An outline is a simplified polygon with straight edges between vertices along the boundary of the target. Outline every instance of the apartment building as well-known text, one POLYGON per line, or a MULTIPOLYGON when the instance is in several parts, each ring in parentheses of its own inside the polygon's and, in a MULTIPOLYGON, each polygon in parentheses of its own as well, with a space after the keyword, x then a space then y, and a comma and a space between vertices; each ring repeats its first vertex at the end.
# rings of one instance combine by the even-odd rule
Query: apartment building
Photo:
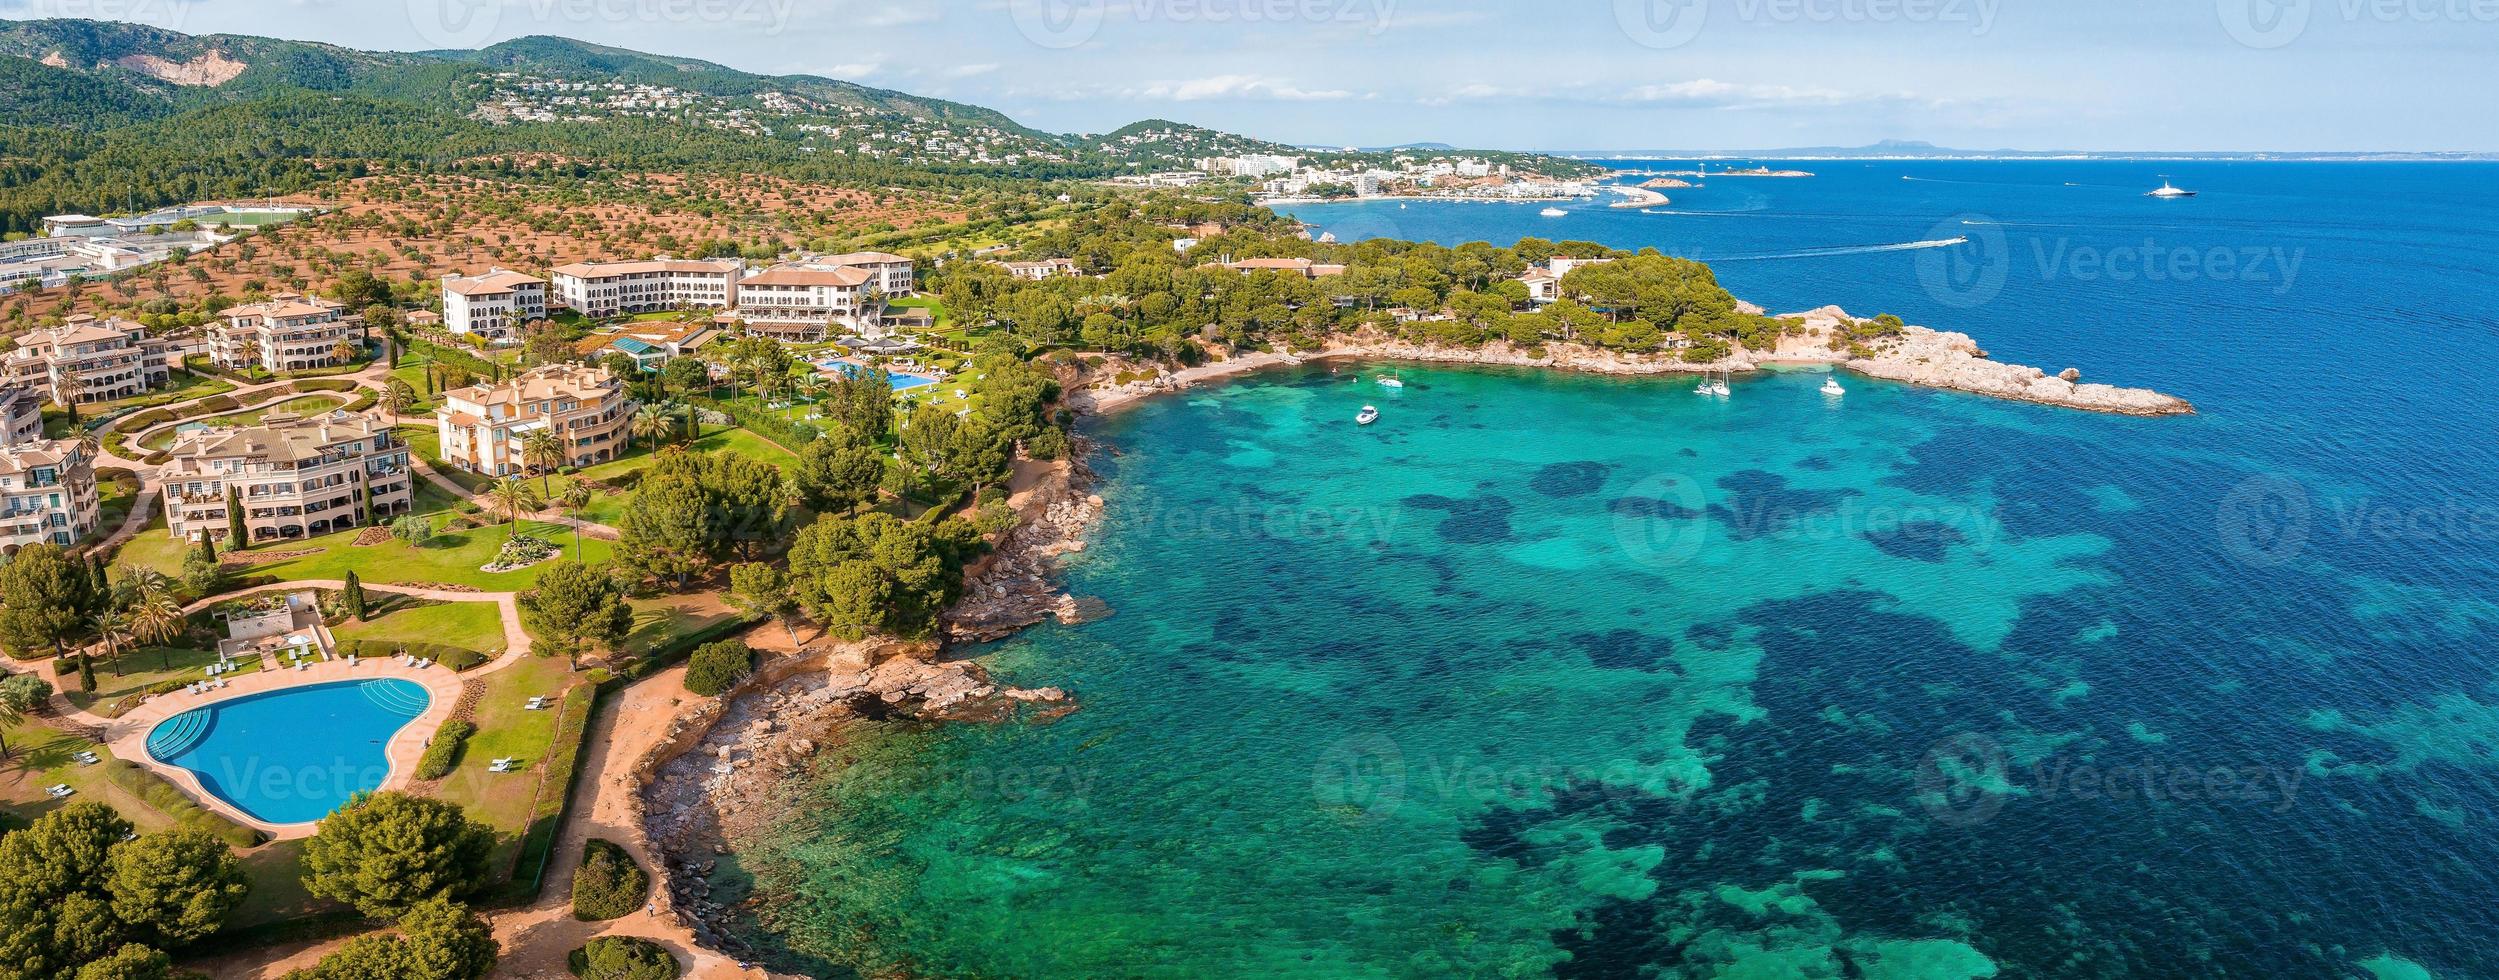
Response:
POLYGON ((746 266, 742 259, 694 261, 664 259, 623 263, 574 263, 550 270, 551 302, 593 318, 685 308, 726 309, 736 306, 740 281, 745 278, 746 266))
POLYGON ((35 389, 20 386, 0 384, 0 448, 27 445, 43 439, 43 420, 41 412, 44 396, 35 389))
POLYGON ((148 339, 144 327, 121 319, 100 320, 81 314, 58 327, 34 330, 20 336, 0 369, 0 376, 9 384, 43 390, 59 404, 92 404, 140 395, 168 381, 174 360, 165 342, 148 339))
POLYGON ((78 440, 36 441, 0 445, 0 554, 12 555, 25 546, 48 543, 67 548, 85 541, 96 532, 100 523, 100 498, 91 460, 78 440))
POLYGON ((611 461, 624 453, 634 406, 626 394, 624 383, 604 367, 557 364, 532 369, 502 384, 474 386, 447 392, 437 414, 440 452, 444 463, 489 476, 524 475, 532 470, 525 449, 531 432, 550 430, 561 435, 569 468, 611 461))
POLYGON ((494 341, 515 337, 524 325, 548 315, 548 281, 536 277, 495 267, 485 275, 474 277, 448 276, 443 280, 443 325, 454 334, 474 334, 494 341))
POLYGON ((910 295, 916 291, 914 264, 910 258, 890 253, 867 251, 808 258, 800 264, 813 268, 851 268, 863 270, 870 275, 870 284, 875 291, 889 297, 910 295))
POLYGON ((767 336, 787 342, 812 343, 823 341, 834 327, 855 327, 860 324, 863 305, 875 276, 863 269, 854 267, 818 268, 794 265, 777 267, 745 280, 739 285, 739 301, 735 316, 749 334, 767 336))
POLYGON ((160 473, 164 507, 171 533, 185 540, 228 537, 230 492, 240 501, 246 532, 254 543, 308 538, 387 521, 414 509, 409 450, 376 415, 336 412, 316 417, 274 413, 255 426, 191 431, 178 436, 160 473))
POLYGON ((257 366, 271 372, 291 372, 341 366, 348 362, 338 356, 339 341, 354 343, 359 331, 355 321, 347 317, 341 304, 326 299, 288 294, 260 303, 231 308, 219 313, 224 322, 210 326, 210 355, 217 364, 232 371, 257 366))

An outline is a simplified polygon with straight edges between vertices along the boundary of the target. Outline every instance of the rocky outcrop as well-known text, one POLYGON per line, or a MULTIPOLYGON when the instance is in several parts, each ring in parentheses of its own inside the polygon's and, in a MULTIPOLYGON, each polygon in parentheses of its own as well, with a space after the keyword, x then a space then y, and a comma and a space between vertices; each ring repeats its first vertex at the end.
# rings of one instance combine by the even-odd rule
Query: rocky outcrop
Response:
POLYGON ((1859 320, 1834 306, 1782 317, 1797 321, 1801 329, 1785 338, 1768 360, 1782 363, 1831 362, 1871 377, 2001 398, 2099 412, 2145 416, 2193 414, 2195 408, 2185 400, 2154 391, 2079 382, 2080 372, 2069 369, 2053 377, 2039 368, 1993 361, 1969 335, 1906 325, 1897 336, 1853 341, 1863 353, 1849 350, 1853 343, 1845 339, 1835 348, 1831 340, 1859 320))
POLYGON ((223 51, 212 50, 186 62, 179 62, 151 54, 134 54, 117 59, 113 64, 125 69, 143 74, 177 85, 189 87, 214 87, 233 80, 249 68, 248 63, 228 57, 223 51))
MULTIPOLYGON (((943 618, 944 633, 949 643, 976 643, 999 639, 1052 618, 1068 624, 1102 619, 1109 613, 1100 601, 1081 601, 1063 593, 1056 581, 1059 558, 1086 550, 1084 535, 1101 514, 1103 499, 1087 491, 1093 476, 1078 463, 1036 486, 1019 510, 1019 524, 1002 539, 993 553, 967 570, 966 595, 943 618)), ((1071 454, 1081 459, 1090 449, 1080 444, 1071 454)))

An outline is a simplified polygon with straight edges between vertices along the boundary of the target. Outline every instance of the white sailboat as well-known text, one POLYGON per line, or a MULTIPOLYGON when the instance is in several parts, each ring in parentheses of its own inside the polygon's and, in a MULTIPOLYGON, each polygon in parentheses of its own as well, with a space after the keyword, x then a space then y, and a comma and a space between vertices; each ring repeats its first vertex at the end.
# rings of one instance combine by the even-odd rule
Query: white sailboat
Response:
POLYGON ((1401 389, 1405 386, 1403 380, 1395 373, 1391 376, 1379 378, 1377 382, 1380 386, 1393 389, 1401 389))

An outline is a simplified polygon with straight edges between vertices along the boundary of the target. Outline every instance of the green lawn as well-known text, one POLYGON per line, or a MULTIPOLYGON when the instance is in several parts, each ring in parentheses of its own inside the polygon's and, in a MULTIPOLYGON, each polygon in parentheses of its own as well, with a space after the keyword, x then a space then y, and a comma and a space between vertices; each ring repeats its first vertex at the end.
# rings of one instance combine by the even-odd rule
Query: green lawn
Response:
MULTIPOLYGON (((372 583, 422 585, 431 583, 465 585, 493 592, 526 590, 536 582, 538 567, 497 574, 481 572, 510 535, 509 525, 500 525, 438 534, 424 548, 412 548, 394 539, 371 547, 356 547, 351 543, 359 532, 353 530, 300 542, 277 542, 264 547, 270 551, 316 550, 320 553, 251 567, 250 573, 290 580, 342 580, 349 570, 356 570, 363 581, 372 583)), ((568 527, 524 521, 523 532, 563 545, 571 557, 572 535, 568 527)), ((606 542, 586 538, 581 544, 583 559, 594 564, 608 559, 613 547, 606 542)))
MULTIPOLYGON (((289 398, 276 403, 243 411, 190 420, 186 423, 218 428, 256 426, 272 413, 291 413, 306 415, 344 406, 353 400, 352 396, 336 393, 316 393, 289 398)), ((179 434, 179 426, 161 429, 140 441, 140 447, 153 452, 170 449, 179 434)))
POLYGON ((164 513, 161 508, 152 515, 147 528, 122 545, 111 564, 115 569, 149 568, 171 577, 179 577, 184 557, 189 551, 189 544, 170 535, 164 513))
MULTIPOLYGON (((424 643, 449 645, 498 656, 507 648, 499 609, 494 603, 470 602, 466 603, 409 604, 365 622, 345 621, 331 624, 332 633, 342 644, 362 640, 390 643, 424 643)), ((404 602, 376 593, 368 598, 383 603, 404 602)))
POLYGON ((244 854, 242 864, 251 888, 243 902, 228 918, 228 927, 248 927, 295 921, 314 915, 337 910, 343 906, 311 896, 301 881, 303 840, 271 842, 244 854))
MULTIPOLYGON (((641 473, 655 463, 657 454, 646 450, 634 452, 622 459, 581 470, 571 477, 559 476, 552 481, 554 492, 559 497, 577 481, 587 481, 617 487, 619 492, 601 493, 594 497, 590 505, 576 516, 592 522, 614 526, 622 516, 628 492, 641 473)), ((706 434, 691 444, 690 449, 699 452, 727 452, 772 463, 786 473, 795 473, 799 457, 776 444, 742 427, 705 427, 706 434)))
POLYGON ((117 468, 106 468, 97 471, 100 505, 100 518, 96 533, 98 537, 108 535, 120 526, 133 507, 143 487, 137 476, 128 470, 117 468))
POLYGON ((239 386, 221 378, 175 370, 166 385, 142 395, 106 403, 80 407, 81 419, 92 419, 117 414, 123 411, 149 408, 231 392, 239 386))
POLYGON ((509 866, 527 828, 538 782, 556 731, 557 710, 528 711, 525 706, 531 697, 545 696, 552 706, 568 688, 581 680, 560 657, 531 657, 484 677, 484 688, 472 718, 479 731, 466 742, 458 766, 442 780, 432 795, 463 807, 471 817, 496 828, 498 844, 492 865, 499 873, 509 866), (489 773, 493 759, 512 758, 522 763, 514 773, 489 773))
POLYGON ((13 724, 0 725, 0 739, 5 741, 10 754, 0 764, 0 786, 14 787, 0 801, 16 827, 73 802, 93 801, 111 804, 142 831, 173 829, 175 820, 121 793, 104 776, 104 765, 80 766, 72 756, 81 751, 92 751, 108 763, 114 757, 107 747, 29 718, 13 724), (65 800, 54 800, 43 794, 43 788, 65 783, 77 791, 65 800))
MULTIPOLYGON (((214 651, 164 648, 147 648, 123 653, 120 663, 121 676, 115 677, 110 664, 99 664, 96 670, 98 688, 93 694, 77 691, 75 674, 56 679, 68 700, 80 708, 110 717, 118 717, 123 707, 116 702, 167 680, 205 680, 202 668, 218 659, 214 651)), ((247 673, 261 669, 258 660, 242 660, 238 673, 247 673)))
POLYGON ((697 593, 688 595, 628 600, 635 612, 635 626, 625 644, 622 652, 638 655, 646 654, 679 637, 696 633, 742 615, 734 609, 727 608, 711 593, 697 593))

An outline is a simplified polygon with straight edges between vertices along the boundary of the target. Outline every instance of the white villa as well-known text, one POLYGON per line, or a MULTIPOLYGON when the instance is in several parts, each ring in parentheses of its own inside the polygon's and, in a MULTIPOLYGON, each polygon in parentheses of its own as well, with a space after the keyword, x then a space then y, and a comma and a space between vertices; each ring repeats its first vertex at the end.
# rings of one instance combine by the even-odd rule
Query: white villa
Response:
POLYGON ((683 308, 728 309, 736 306, 740 281, 745 278, 746 263, 738 259, 692 261, 661 259, 652 261, 617 263, 573 263, 550 270, 551 303, 594 318, 683 308))
POLYGON ((82 314, 55 328, 33 330, 21 336, 0 367, 0 375, 10 384, 45 389, 58 404, 90 404, 141 395, 168 380, 173 361, 167 343, 148 339, 144 327, 121 319, 101 320, 82 314))
POLYGON ((546 317, 548 308, 548 281, 521 273, 496 268, 478 277, 447 276, 443 282, 443 325, 453 334, 474 334, 494 341, 512 337, 528 322, 546 317))
POLYGON ((444 404, 437 411, 439 447, 444 463, 489 476, 521 475, 531 471, 532 463, 525 455, 526 438, 532 431, 549 430, 562 434, 567 467, 580 467, 612 460, 623 454, 633 407, 622 382, 604 367, 555 364, 532 369, 500 385, 478 385, 444 393, 444 404))
POLYGON ((291 295, 281 295, 266 302, 235 307, 220 312, 225 322, 211 326, 210 354, 218 365, 238 371, 255 365, 274 373, 333 367, 346 363, 337 356, 338 342, 356 337, 355 323, 346 318, 341 304, 322 298, 291 295))
POLYGON ((97 531, 100 520, 100 495, 91 461, 81 443, 75 440, 37 441, 0 445, 0 554, 12 555, 27 545, 47 543, 65 547, 74 546, 97 531))

